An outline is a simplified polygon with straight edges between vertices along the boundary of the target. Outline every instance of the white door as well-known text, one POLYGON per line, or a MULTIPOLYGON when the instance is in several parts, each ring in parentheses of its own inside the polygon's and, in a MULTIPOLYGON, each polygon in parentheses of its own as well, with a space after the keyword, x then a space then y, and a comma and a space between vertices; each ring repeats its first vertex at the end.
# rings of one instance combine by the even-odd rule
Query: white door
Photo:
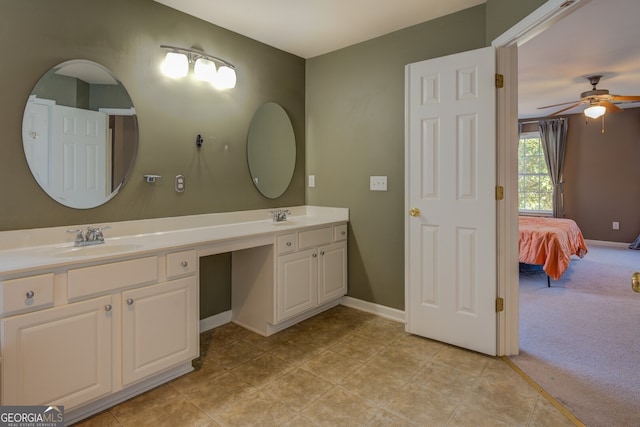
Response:
POLYGON ((495 197, 495 53, 493 47, 476 50, 406 65, 406 124, 405 171, 406 175, 405 268, 405 307, 408 332, 492 355, 496 355, 496 228, 495 197))
POLYGON ((103 203, 105 196, 111 193, 107 189, 107 178, 106 165, 108 116, 106 113, 63 106, 54 105, 52 110, 51 145, 51 164, 58 166, 51 169, 51 194, 63 201, 64 205, 71 205, 78 208, 87 208, 103 203))
POLYGON ((43 189, 48 188, 49 182, 49 113, 51 106, 44 103, 36 102, 31 96, 26 107, 23 122, 23 132, 22 136, 25 155, 33 176, 43 189))

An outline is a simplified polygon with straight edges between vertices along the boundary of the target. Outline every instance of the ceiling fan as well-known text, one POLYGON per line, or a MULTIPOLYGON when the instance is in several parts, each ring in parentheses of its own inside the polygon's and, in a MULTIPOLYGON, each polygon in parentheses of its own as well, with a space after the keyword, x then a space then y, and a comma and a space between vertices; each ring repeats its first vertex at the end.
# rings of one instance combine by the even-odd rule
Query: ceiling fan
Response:
POLYGON ((567 107, 561 109, 549 115, 556 115, 568 110, 572 109, 582 104, 589 105, 583 112, 588 117, 593 118, 597 118, 605 114, 605 112, 612 113, 622 111, 614 102, 620 103, 625 102, 636 102, 640 101, 640 96, 625 96, 609 94, 609 91, 605 89, 597 89, 596 87, 603 75, 593 75, 585 77, 592 86, 592 90, 581 93, 581 99, 578 101, 573 101, 537 108, 544 109, 571 104, 567 107))

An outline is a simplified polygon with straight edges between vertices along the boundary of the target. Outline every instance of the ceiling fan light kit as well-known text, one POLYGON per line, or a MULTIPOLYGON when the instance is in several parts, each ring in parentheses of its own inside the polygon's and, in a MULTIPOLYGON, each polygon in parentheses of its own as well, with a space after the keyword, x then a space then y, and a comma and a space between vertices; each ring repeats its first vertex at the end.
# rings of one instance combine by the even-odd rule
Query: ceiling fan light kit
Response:
POLYGON ((584 110, 584 114, 588 117, 594 119, 598 118, 606 113, 606 109, 604 106, 598 105, 592 105, 584 110))
POLYGON ((597 89, 597 85, 602 77, 602 75, 591 75, 586 78, 592 86, 592 90, 581 93, 580 100, 540 107, 539 109, 544 109, 572 104, 548 115, 554 116, 584 104, 588 106, 583 112, 587 118, 596 118, 603 117, 605 113, 613 113, 622 111, 623 110, 614 103, 636 102, 640 101, 640 96, 623 96, 610 94, 608 89, 597 89))

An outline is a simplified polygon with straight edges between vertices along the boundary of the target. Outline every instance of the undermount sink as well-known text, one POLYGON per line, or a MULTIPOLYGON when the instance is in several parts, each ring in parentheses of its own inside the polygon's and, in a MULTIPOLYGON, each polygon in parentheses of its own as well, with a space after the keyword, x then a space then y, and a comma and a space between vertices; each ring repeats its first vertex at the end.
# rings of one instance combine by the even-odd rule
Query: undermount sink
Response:
POLYGON ((142 248, 142 245, 134 244, 111 244, 106 243, 81 247, 58 247, 48 248, 37 251, 37 255, 41 255, 55 257, 64 257, 104 255, 113 254, 120 252, 127 252, 142 248))

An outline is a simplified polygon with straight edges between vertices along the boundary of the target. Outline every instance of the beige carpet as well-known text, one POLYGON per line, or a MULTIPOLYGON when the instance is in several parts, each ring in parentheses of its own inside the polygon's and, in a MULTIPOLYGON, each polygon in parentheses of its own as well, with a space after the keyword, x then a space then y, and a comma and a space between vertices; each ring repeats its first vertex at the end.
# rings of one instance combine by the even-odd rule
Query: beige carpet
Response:
POLYGON ((520 355, 511 357, 512 361, 588 426, 625 426, 640 425, 640 295, 630 289, 631 276, 634 271, 640 271, 640 251, 591 244, 587 256, 582 259, 574 257, 568 271, 557 281, 552 281, 548 289, 544 272, 520 272, 520 355))

